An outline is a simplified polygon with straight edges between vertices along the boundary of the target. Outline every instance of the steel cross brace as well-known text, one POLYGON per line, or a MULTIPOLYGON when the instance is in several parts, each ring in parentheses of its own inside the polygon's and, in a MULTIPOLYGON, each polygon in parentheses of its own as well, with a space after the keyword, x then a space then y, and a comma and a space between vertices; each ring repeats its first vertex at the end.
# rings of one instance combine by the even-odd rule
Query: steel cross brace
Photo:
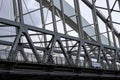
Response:
MULTIPOLYGON (((69 64, 70 62, 70 66, 72 64, 70 60, 71 60, 67 52, 64 50, 62 42, 60 39, 62 38, 69 39, 74 41, 81 42, 83 43, 82 46, 86 45, 84 43, 91 44, 89 45, 102 46, 100 45, 104 46, 102 48, 100 47, 101 49, 108 48, 116 50, 118 50, 118 51, 117 55, 119 53, 120 49, 116 47, 107 46, 105 45, 90 41, 84 40, 83 39, 70 36, 54 32, 47 30, 46 30, 36 27, 24 24, 23 24, 16 22, 1 18, 0 19, 0 23, 7 25, 14 26, 18 28, 19 30, 19 31, 14 42, 14 43, 3 41, 0 42, 0 44, 9 45, 11 46, 12 44, 12 48, 10 52, 9 57, 8 59, 12 60, 12 55, 15 54, 16 50, 17 50, 16 47, 17 49, 19 44, 19 40, 22 34, 23 35, 26 37, 26 38, 30 46, 23 45, 23 49, 25 47, 29 48, 33 48, 32 49, 34 53, 35 56, 36 54, 36 59, 40 61, 39 59, 41 59, 37 56, 39 55, 35 53, 37 53, 36 51, 40 49, 35 46, 34 45, 32 41, 28 32, 28 30, 30 30, 38 32, 45 34, 49 34, 50 35, 55 36, 56 40, 54 41, 58 41, 59 44, 61 49, 64 54, 64 55, 67 60, 69 64)), ((79 55, 80 50, 80 46, 79 48, 77 57, 79 58, 78 54, 79 56, 80 54, 79 55)), ((88 55, 89 60, 91 59, 88 53, 86 51, 86 55, 88 55)), ((44 50, 46 49, 44 48, 43 48, 44 50)), ((103 57, 107 58, 105 56, 103 57)), ((107 54, 103 54, 105 55, 107 54)), ((85 47, 84 48, 85 50, 85 47)), ((119 59, 119 56, 118 57, 119 59)))

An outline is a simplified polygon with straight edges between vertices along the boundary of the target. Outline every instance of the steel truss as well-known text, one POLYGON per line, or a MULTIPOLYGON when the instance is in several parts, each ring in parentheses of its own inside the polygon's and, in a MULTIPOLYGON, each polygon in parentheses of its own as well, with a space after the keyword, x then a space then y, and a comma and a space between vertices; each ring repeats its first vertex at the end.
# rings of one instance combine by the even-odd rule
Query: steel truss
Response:
MULTIPOLYGON (((53 0, 38 0, 36 1, 40 2, 41 10, 40 8, 42 19, 41 17, 43 28, 39 28, 31 25, 26 24, 25 25, 23 16, 24 16, 22 8, 22 4, 21 0, 17 0, 19 1, 17 3, 16 0, 13 0, 14 14, 14 16, 19 17, 14 20, 14 21, 3 18, 0 18, 0 28, 7 27, 11 27, 16 29, 16 34, 14 35, 8 35, 0 36, 1 38, 6 37, 11 37, 15 38, 13 42, 8 41, 4 40, 0 40, 0 45, 10 46, 12 48, 11 49, 7 51, 2 51, 8 56, 4 59, 1 58, 1 60, 15 61, 20 62, 28 62, 39 63, 59 65, 69 66, 73 66, 87 68, 98 68, 94 66, 94 62, 95 63, 99 64, 99 69, 110 70, 120 70, 120 49, 117 45, 115 37, 116 36, 120 42, 120 36, 118 32, 113 28, 113 23, 112 19, 111 14, 114 10, 109 8, 109 0, 105 0, 107 1, 107 8, 109 15, 107 19, 97 10, 97 7, 102 8, 102 7, 97 6, 96 8, 95 4, 95 0, 92 0, 91 4, 89 0, 80 0, 83 2, 91 9, 93 16, 94 23, 92 24, 95 26, 96 40, 92 38, 85 32, 81 26, 82 26, 81 16, 79 7, 78 0, 74 0, 75 7, 75 11, 76 15, 75 14, 76 19, 76 23, 65 14, 63 5, 62 0, 60 0, 61 10, 61 11, 55 6, 53 0), (99 17, 107 26, 107 28, 111 29, 112 34, 113 36, 113 40, 114 46, 111 46, 111 44, 107 45, 102 44, 100 35, 98 22, 97 17, 99 17), (56 16, 61 17, 64 27, 66 23, 71 26, 71 28, 77 32, 79 36, 80 37, 74 37, 69 35, 58 33, 56 25, 56 16), (51 11, 52 15, 53 31, 48 30, 44 29, 44 24, 45 26, 44 19, 44 14, 43 10, 45 6, 47 8, 51 11), (37 42, 33 41, 33 36, 37 36, 36 35, 44 38, 42 40, 37 42), (29 57, 30 53, 23 51, 26 49, 31 49, 32 51, 32 58, 29 57), (22 42, 22 38, 26 38, 26 42, 22 42), (38 46, 35 44, 40 44, 44 46, 38 46), (62 55, 62 57, 56 56, 58 55, 62 55), (19 11, 19 15, 18 16, 17 11, 19 11), (34 32, 34 34, 33 34, 29 32, 34 32), (18 8, 15 7, 17 6, 18 8), (82 60, 80 59, 83 58, 82 60)), ((107 32, 108 36, 109 43, 111 43, 110 40, 109 35, 109 31, 107 32)), ((116 0, 115 3, 117 2, 120 4, 120 0, 116 0)), ((66 34, 66 32, 65 28, 64 28, 65 32, 66 34)), ((30 13, 25 13, 28 14, 30 13)))

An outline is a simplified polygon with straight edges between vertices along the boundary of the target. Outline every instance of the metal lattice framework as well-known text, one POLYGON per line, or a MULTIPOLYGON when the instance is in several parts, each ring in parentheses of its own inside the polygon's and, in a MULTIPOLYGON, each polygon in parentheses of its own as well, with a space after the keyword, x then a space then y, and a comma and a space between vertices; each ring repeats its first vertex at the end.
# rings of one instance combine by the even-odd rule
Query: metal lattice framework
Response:
POLYGON ((0 52, 1 60, 15 61, 20 62, 42 63, 59 65, 72 66, 87 68, 94 68, 99 67, 100 69, 119 70, 120 70, 120 37, 119 33, 115 28, 116 24, 119 28, 120 22, 113 19, 115 17, 113 13, 118 13, 120 12, 119 8, 118 11, 115 6, 119 7, 120 9, 120 0, 113 0, 113 2, 110 1, 112 0, 103 0, 103 2, 107 5, 105 6, 98 5, 100 0, 70 0, 73 2, 71 6, 67 0, 35 0, 37 1, 32 0, 36 3, 37 8, 28 9, 27 2, 26 0, 8 0, 10 1, 6 2, 3 0, 1 0, 0 9, 0 34, 0 50, 1 48, 0 52), (85 18, 83 14, 86 10, 82 10, 82 5, 86 6, 86 8, 91 12, 87 14, 92 16, 93 23, 91 23, 87 22, 87 18, 85 18), (10 12, 5 11, 5 6, 3 5, 9 4, 9 2, 12 7, 9 8, 10 12), (7 17, 7 12, 8 14, 11 18, 7 17), (106 30, 102 32, 101 29, 102 29, 106 30), (32 17, 36 15, 38 16, 36 17, 32 17), (3 15, 6 13, 4 17, 3 15), (104 12, 105 9, 105 14, 104 12))

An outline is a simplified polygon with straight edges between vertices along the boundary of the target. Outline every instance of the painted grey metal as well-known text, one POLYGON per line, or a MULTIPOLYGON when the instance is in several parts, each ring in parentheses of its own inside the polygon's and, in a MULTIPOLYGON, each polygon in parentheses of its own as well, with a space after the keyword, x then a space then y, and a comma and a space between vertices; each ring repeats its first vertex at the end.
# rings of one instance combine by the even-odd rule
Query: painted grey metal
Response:
MULTIPOLYGON (((24 21, 24 16, 22 10, 22 4, 21 0, 18 0, 18 6, 20 7, 16 8, 14 8, 14 15, 17 16, 18 16, 16 12, 17 11, 19 11, 19 20, 16 20, 14 21, 2 18, 0 18, 0 23, 5 25, 9 25, 10 27, 14 26, 16 29, 16 35, 5 35, 11 37, 11 36, 15 37, 15 40, 12 42, 7 41, 3 40, 0 40, 0 45, 4 45, 11 46, 11 48, 6 59, 8 59, 8 61, 18 61, 19 63, 19 60, 16 60, 16 58, 18 54, 18 52, 20 52, 24 59, 23 61, 26 62, 30 62, 29 57, 27 57, 27 53, 24 50, 25 48, 33 50, 32 51, 32 53, 36 61, 33 61, 33 63, 42 64, 40 63, 56 65, 58 64, 66 66, 73 66, 80 67, 78 66, 85 68, 85 67, 90 68, 96 68, 92 65, 94 62, 96 60, 98 60, 95 62, 99 63, 100 63, 100 69, 119 70, 119 68, 117 68, 117 63, 119 63, 120 65, 120 48, 116 46, 115 39, 114 35, 116 35, 120 42, 120 37, 119 35, 114 29, 112 25, 112 18, 110 22, 107 19, 106 21, 104 17, 96 8, 95 3, 91 4, 88 0, 82 0, 86 5, 92 9, 93 13, 93 17, 95 29, 95 33, 94 30, 92 27, 85 29, 83 29, 83 26, 86 25, 91 25, 81 16, 80 11, 80 7, 79 9, 80 4, 78 4, 78 0, 74 0, 74 5, 75 9, 70 6, 65 0, 46 0, 40 1, 40 8, 42 20, 42 28, 37 27, 25 24, 24 21), (113 42, 115 46, 107 45, 102 44, 100 40, 100 33, 98 28, 98 24, 97 17, 99 17, 108 25, 112 32, 113 38, 114 39, 113 42), (67 32, 66 27, 66 23, 76 31, 79 35, 79 37, 74 37, 69 35, 63 34, 57 32, 56 17, 57 16, 61 18, 61 20, 63 20, 64 29, 65 33, 67 32), (49 5, 49 8, 52 14, 52 22, 54 27, 54 31, 50 31, 45 29, 44 24, 45 26, 44 17, 44 13, 42 5, 48 8, 49 5), (34 35, 39 35, 44 36, 44 41, 34 42, 31 37, 32 35, 31 33, 30 35, 29 31, 33 31, 36 32, 36 34, 32 34, 34 35), (96 42, 94 38, 90 37, 91 35, 91 30, 93 33, 93 34, 98 36, 97 41, 99 42, 96 42), (53 55, 62 55, 62 57, 60 58, 62 62, 60 64, 60 60, 54 60, 55 58, 58 59, 53 55), (20 42, 21 38, 21 37, 25 37, 27 41, 27 43, 20 42), (46 45, 44 46, 36 46, 35 43, 43 43, 46 45), (47 35, 51 36, 51 40, 47 41, 47 35), (40 55, 39 51, 44 52, 42 53, 43 55, 41 59, 41 53, 40 55), (72 45, 68 42, 73 42, 71 41, 76 42, 72 45), (58 16, 57 10, 59 12, 60 16, 58 16), (92 41, 88 40, 86 40, 90 38, 91 38, 92 41), (69 18, 71 15, 75 17, 69 18), (109 56, 112 56, 112 59, 109 58, 109 56), (81 58, 85 58, 84 59, 82 62, 81 58), (71 13, 67 13, 70 11, 71 11, 71 13), (38 34, 37 33, 38 31, 40 33, 38 34), (63 62, 62 60, 61 58, 63 58, 63 62), (86 37, 87 39, 83 38, 86 37), (56 44, 57 42, 58 44, 58 45, 56 44), (95 59, 95 60, 93 60, 91 59, 95 59)), ((109 16, 110 18, 111 12, 109 6, 109 2, 107 2, 108 6, 109 16)), ((108 39, 109 39, 109 43, 112 44, 112 43, 109 37, 109 31, 107 31, 108 39)), ((106 37, 102 35, 102 37, 106 42, 106 37)), ((14 7, 15 7, 15 3, 17 2, 14 2, 14 7)), ((3 26, 6 27, 8 26, 3 26)), ((4 37, 6 36, 1 36, 4 37)))
MULTIPOLYGON (((79 33, 79 31, 77 30, 79 30, 77 26, 78 26, 76 19, 76 14, 78 13, 75 13, 75 9, 64 0, 61 2, 63 2, 64 10, 64 16, 66 20, 66 23, 70 25, 72 27, 70 28, 74 28, 72 29, 79 33), (72 17, 70 19, 70 16, 74 16, 72 17)), ((90 25, 82 16, 81 17, 79 12, 78 14, 81 18, 81 23, 83 23, 79 26, 83 26, 80 28, 83 28, 83 31, 81 29, 83 35, 83 32, 84 32, 85 35, 92 36, 97 34, 95 33, 99 33, 95 31, 97 30, 94 30, 93 26, 91 26, 84 28, 84 26, 89 25, 90 25)), ((59 0, 55 1, 54 2, 55 11, 56 9, 59 13, 61 17, 62 16, 61 9, 60 10, 59 0)), ((43 3, 43 5, 47 7, 48 9, 52 9, 47 6, 50 6, 49 3, 50 5, 50 2, 46 0, 44 0, 43 3)), ((103 43, 109 44, 105 42, 107 42, 107 38, 103 35, 101 35, 102 39, 104 39, 103 43)), ((92 37, 90 37, 91 39, 96 41, 96 39, 92 37)), ((99 35, 95 36, 98 37, 98 36, 99 35)), ((111 44, 113 44, 112 41, 111 44)), ((77 6, 76 4, 75 6, 77 6)), ((99 31, 98 29, 97 31, 99 31)), ((39 0, 38 1, 39 3, 39 0)), ((57 16, 57 13, 56 14, 57 16)))

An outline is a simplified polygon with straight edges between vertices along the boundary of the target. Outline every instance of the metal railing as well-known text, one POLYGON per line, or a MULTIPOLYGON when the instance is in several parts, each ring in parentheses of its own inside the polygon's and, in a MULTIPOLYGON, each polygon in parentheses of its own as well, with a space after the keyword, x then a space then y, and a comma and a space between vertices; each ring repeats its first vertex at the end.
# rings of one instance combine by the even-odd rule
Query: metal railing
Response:
MULTIPOLYGON (((52 58, 52 62, 49 62, 45 63, 46 64, 58 65, 65 66, 69 66, 67 62, 64 57, 60 56, 53 56, 52 58)), ((92 68, 101 69, 109 69, 106 63, 107 62, 104 62, 101 64, 93 61, 92 64, 93 62, 92 68)), ((37 63, 37 61, 33 54, 31 53, 26 53, 27 57, 29 61, 26 61, 29 63, 37 63)), ((7 50, 3 50, 5 51, 0 51, 0 60, 7 60, 8 55, 9 51, 7 50)), ((79 61, 78 65, 72 65, 78 67, 89 68, 89 65, 87 63, 86 64, 84 60, 79 60, 79 61)), ((23 57, 21 57, 23 56, 19 54, 19 56, 18 54, 15 61, 18 62, 26 62, 23 57)), ((120 65, 118 62, 117 67, 117 69, 120 70, 120 65)), ((43 59, 43 55, 40 54, 40 57, 42 61, 43 59)), ((76 59, 72 59, 72 60, 74 63, 75 64, 76 63, 76 59)), ((44 64, 43 62, 40 63, 43 63, 44 64)))

